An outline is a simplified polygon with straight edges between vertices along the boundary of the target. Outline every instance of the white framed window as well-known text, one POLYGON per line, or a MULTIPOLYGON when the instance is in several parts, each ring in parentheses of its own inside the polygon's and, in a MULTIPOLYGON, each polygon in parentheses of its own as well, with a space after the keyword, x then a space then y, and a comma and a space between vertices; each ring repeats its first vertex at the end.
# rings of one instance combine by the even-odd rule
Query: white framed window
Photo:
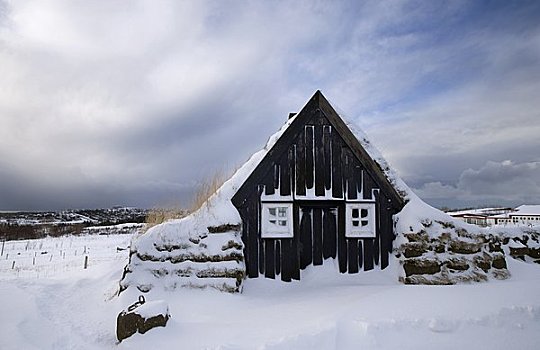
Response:
POLYGON ((348 238, 372 238, 376 237, 375 207, 375 203, 346 203, 346 231, 345 236, 348 238))
POLYGON ((293 238, 294 235, 293 230, 293 207, 292 203, 276 202, 261 202, 261 238, 293 238))

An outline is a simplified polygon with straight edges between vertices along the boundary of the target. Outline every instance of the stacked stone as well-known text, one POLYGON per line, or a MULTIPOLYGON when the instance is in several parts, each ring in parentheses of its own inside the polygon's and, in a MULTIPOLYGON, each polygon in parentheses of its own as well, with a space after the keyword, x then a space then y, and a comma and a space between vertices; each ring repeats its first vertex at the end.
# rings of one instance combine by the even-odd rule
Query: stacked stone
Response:
POLYGON ((540 264, 540 232, 536 230, 524 228, 521 232, 513 233, 504 233, 494 237, 499 247, 504 248, 505 252, 513 258, 528 262, 540 264))
POLYGON ((240 235, 240 225, 223 225, 215 227, 208 227, 208 231, 197 235, 190 235, 180 241, 173 242, 163 241, 154 242, 152 248, 142 251, 132 247, 130 254, 130 260, 124 271, 120 286, 120 292, 131 286, 135 286, 140 292, 148 292, 157 285, 166 290, 172 290, 183 287, 204 289, 205 288, 212 288, 228 292, 239 292, 245 275, 245 267, 243 255, 243 246, 240 235))
POLYGON ((507 279, 510 275, 506 263, 504 252, 493 238, 480 233, 472 233, 462 228, 456 228, 452 222, 424 220, 422 223, 423 229, 416 232, 403 233, 404 238, 403 242, 396 250, 396 256, 400 259, 403 273, 399 280, 406 284, 442 284, 447 285, 466 282, 473 282, 486 281, 491 277, 497 279, 507 279))

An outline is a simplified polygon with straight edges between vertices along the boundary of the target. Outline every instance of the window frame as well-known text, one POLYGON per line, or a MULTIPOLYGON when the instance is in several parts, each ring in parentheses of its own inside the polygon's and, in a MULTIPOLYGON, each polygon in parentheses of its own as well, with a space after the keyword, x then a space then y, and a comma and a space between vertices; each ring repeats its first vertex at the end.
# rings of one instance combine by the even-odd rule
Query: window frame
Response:
POLYGON ((345 205, 345 238, 376 238, 376 209, 375 202, 347 202, 345 205), (362 210, 367 210, 367 216, 362 216, 362 210), (358 216, 354 218, 353 214, 354 210, 358 210, 357 212, 358 216), (362 225, 362 221, 367 221, 367 225, 362 225), (356 227, 354 224, 355 221, 359 223, 356 227))
POLYGON ((290 238, 294 238, 293 211, 293 203, 291 202, 261 201, 261 206, 260 236, 263 239, 290 238), (271 226, 270 221, 271 218, 269 209, 273 208, 277 209, 274 218, 280 222, 278 214, 280 208, 287 208, 285 219, 280 221, 286 221, 287 225, 283 226, 283 229, 275 229, 276 225, 275 224, 271 226))

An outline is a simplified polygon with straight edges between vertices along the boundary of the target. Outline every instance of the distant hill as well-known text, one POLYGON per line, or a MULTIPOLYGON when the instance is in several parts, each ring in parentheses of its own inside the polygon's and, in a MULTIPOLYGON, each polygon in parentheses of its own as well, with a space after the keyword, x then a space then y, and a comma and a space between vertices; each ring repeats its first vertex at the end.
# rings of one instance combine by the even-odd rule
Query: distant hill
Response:
POLYGON ((144 223, 148 210, 144 209, 128 207, 113 207, 115 208, 71 210, 38 212, 0 212, 0 239, 12 240, 38 238, 49 236, 58 236, 70 234, 81 234, 89 231, 84 229, 89 227, 108 226, 131 223, 144 223))

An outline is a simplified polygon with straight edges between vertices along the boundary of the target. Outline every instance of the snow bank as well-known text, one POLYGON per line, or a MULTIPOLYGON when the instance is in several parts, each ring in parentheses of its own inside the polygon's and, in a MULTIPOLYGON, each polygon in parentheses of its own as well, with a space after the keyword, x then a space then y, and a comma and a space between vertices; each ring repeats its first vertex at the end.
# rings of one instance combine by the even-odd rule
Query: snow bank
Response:
MULTIPOLYGON (((374 270, 354 275, 335 273, 336 269, 332 264, 306 268, 302 281, 288 283, 267 279, 249 279, 244 282, 244 292, 240 295, 211 291, 177 290, 173 293, 156 289, 146 295, 147 303, 157 300, 166 300, 172 317, 165 328, 159 327, 142 335, 137 334, 117 345, 115 334, 116 318, 119 312, 137 300, 140 294, 136 288, 131 288, 117 297, 113 297, 127 254, 107 248, 107 261, 86 270, 81 268, 53 279, 30 276, 13 279, 0 274, 0 332, 2 349, 149 349, 168 348, 173 344, 184 349, 353 349, 366 348, 389 349, 431 349, 437 346, 441 348, 537 349, 540 338, 540 279, 537 266, 512 259, 508 261, 513 277, 508 280, 472 285, 432 286, 403 286, 396 281, 394 269, 400 264, 391 264, 385 271, 374 270), (125 257, 124 261, 115 260, 119 253, 125 257)), ((81 250, 89 241, 73 240, 73 249, 81 250)), ((126 235, 98 238, 124 241, 126 235)), ((15 249, 24 252, 26 247, 16 242, 15 249)))
POLYGON ((240 291, 245 272, 245 266, 243 256, 243 244, 240 236, 241 218, 231 201, 232 197, 284 132, 295 119, 294 117, 288 120, 279 131, 270 137, 265 147, 256 153, 197 210, 184 218, 169 221, 151 228, 144 234, 134 239, 131 245, 130 259, 120 285, 122 290, 134 285, 144 293, 157 286, 166 289, 173 289, 180 287, 204 288, 209 287, 231 292, 240 291))
POLYGON ((450 284, 487 281, 491 278, 498 279, 505 279, 510 276, 504 253, 495 243, 491 236, 478 226, 468 224, 428 205, 415 195, 410 193, 408 202, 400 213, 395 216, 395 232, 397 236, 394 246, 396 255, 400 260, 403 269, 399 280, 407 284, 450 284))

